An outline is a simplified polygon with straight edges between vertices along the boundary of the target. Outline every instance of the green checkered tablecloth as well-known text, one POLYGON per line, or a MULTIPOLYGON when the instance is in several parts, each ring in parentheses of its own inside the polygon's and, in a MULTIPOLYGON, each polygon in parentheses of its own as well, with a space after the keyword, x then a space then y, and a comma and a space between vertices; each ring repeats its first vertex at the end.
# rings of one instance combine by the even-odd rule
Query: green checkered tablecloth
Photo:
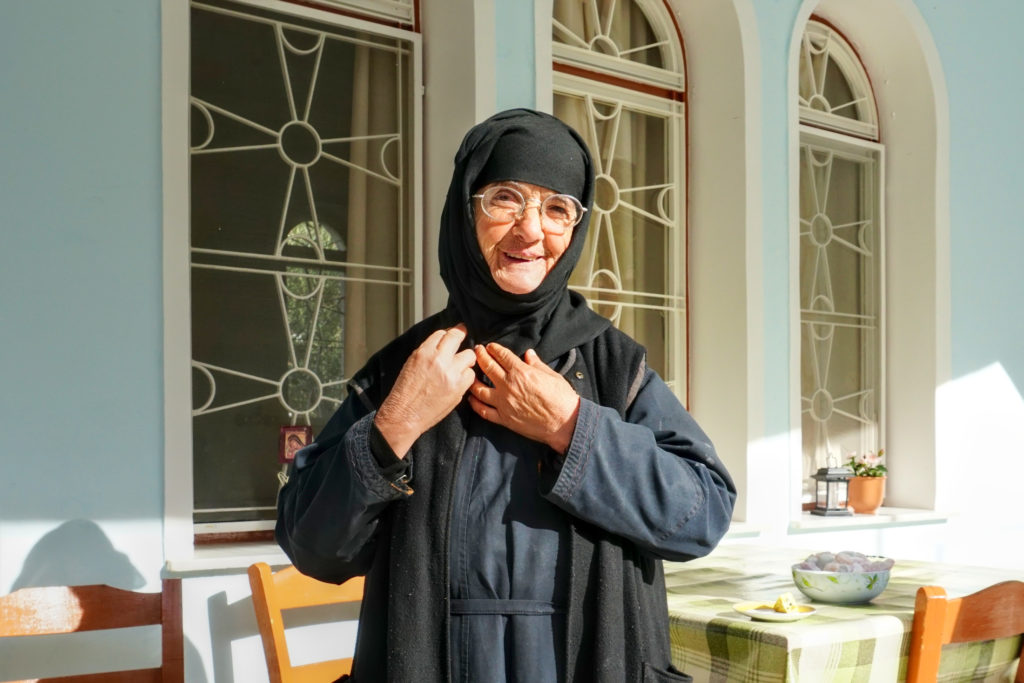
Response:
MULTIPOLYGON (((711 556, 688 563, 665 563, 673 663, 699 682, 770 682, 799 681, 807 683, 848 682, 892 682, 905 680, 908 648, 916 591, 920 585, 943 585, 951 596, 965 595, 1002 580, 1022 578, 1022 572, 916 562, 896 562, 887 589, 870 603, 861 605, 836 605, 813 603, 817 613, 799 621, 784 623, 755 621, 733 609, 734 604, 747 601, 772 602, 783 592, 790 592, 800 603, 810 603, 793 585, 789 567, 805 558, 810 552, 745 545, 720 546, 711 556)), ((1007 674, 1020 647, 1020 638, 950 646, 943 649, 939 681, 1009 681, 1007 674)))

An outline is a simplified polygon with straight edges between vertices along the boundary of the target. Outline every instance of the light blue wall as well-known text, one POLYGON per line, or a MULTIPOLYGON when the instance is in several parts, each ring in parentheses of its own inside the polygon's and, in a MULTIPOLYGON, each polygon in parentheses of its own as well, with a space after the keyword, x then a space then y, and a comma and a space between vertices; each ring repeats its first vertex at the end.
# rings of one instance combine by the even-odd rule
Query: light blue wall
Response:
MULTIPOLYGON (((159 0, 96 0, 84 3, 48 1, 5 3, 0 30, 0 90, 4 103, 0 127, 0 200, 3 247, 0 251, 0 426, 6 470, 0 486, 0 524, 14 520, 123 519, 159 520, 162 509, 162 377, 159 0)), ((946 75, 951 110, 952 348, 954 375, 964 375, 994 362, 1002 363, 1019 390, 1024 384, 1024 285, 1018 274, 1024 246, 1024 198, 1017 172, 1024 152, 1018 119, 1024 107, 1024 54, 1016 47, 1017 27, 1024 23, 1024 5, 1016 0, 932 0, 917 3, 935 39, 946 75)), ((786 395, 788 351, 786 160, 786 125, 785 76, 789 38, 800 0, 757 0, 758 37, 761 45, 766 389, 772 397, 786 395)), ((534 105, 534 3, 500 0, 496 4, 498 107, 534 105)), ((788 424, 783 401, 765 400, 767 431, 788 424)))
POLYGON ((498 111, 516 107, 534 108, 536 100, 534 56, 535 45, 534 3, 521 0, 495 0, 496 87, 496 102, 498 111))
POLYGON ((1001 363, 1019 391, 1024 393, 1024 279, 1020 276, 1024 242, 1024 191, 1020 169, 1024 153, 1021 118, 1024 107, 1024 52, 1019 47, 1020 27, 1024 25, 1024 4, 1016 0, 965 1, 917 2, 934 36, 946 76, 950 104, 951 160, 950 195, 952 296, 952 361, 954 377, 965 375, 996 362, 1001 363))
POLYGON ((162 514, 162 390, 160 41, 158 0, 4 2, 0 22, 0 222, 0 384, 0 440, 4 472, 0 482, 0 525, 16 520, 160 519, 162 514))
POLYGON ((771 321, 764 328, 764 416, 766 433, 786 433, 791 429, 788 402, 781 398, 790 395, 789 345, 800 341, 790 339, 788 322, 789 316, 789 173, 787 167, 789 157, 788 122, 789 101, 786 83, 791 33, 800 4, 799 0, 776 0, 771 2, 756 2, 759 41, 761 52, 760 75, 762 99, 762 186, 763 198, 762 221, 764 321, 771 321))

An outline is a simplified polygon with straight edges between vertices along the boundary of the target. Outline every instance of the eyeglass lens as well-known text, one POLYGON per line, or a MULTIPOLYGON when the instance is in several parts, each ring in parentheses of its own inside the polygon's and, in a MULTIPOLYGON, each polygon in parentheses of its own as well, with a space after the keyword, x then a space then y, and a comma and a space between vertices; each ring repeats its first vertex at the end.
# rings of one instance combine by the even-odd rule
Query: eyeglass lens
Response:
MULTIPOLYGON (((545 198, 540 204, 540 213, 542 225, 550 230, 562 232, 578 223, 582 214, 582 208, 578 201, 569 195, 557 194, 545 198)), ((501 220, 517 219, 523 215, 527 207, 527 202, 521 193, 516 189, 504 186, 488 188, 481 196, 482 207, 487 214, 493 218, 501 220)))

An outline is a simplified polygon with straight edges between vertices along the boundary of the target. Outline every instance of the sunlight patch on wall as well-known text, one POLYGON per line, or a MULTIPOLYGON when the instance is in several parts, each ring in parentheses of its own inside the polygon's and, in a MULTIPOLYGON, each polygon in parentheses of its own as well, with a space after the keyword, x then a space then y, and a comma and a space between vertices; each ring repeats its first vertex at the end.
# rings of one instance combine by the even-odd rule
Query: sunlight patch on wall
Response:
POLYGON ((1024 549, 1010 540, 1024 537, 1024 517, 1020 513, 1020 481, 1024 480, 1024 399, 1002 365, 996 362, 977 371, 946 383, 937 391, 937 438, 936 459, 937 485, 936 508, 951 512, 951 547, 957 547, 956 561, 974 561, 1007 566, 1024 566, 1024 549))

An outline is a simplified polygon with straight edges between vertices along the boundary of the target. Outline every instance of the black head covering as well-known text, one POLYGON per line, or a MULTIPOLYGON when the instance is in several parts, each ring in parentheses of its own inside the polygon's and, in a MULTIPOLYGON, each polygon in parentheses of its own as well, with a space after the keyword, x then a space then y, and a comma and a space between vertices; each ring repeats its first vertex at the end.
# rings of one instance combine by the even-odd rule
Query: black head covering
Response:
POLYGON ((518 180, 576 196, 588 210, 593 204, 594 176, 590 151, 577 132, 553 116, 528 109, 514 109, 496 114, 469 130, 456 154, 454 171, 441 218, 439 246, 440 272, 449 292, 448 312, 466 325, 473 343, 499 342, 521 355, 531 347, 548 363, 601 333, 611 322, 591 311, 581 295, 568 289, 568 279, 581 254, 589 222, 589 209, 574 230, 569 246, 535 291, 521 295, 503 291, 494 280, 477 242, 471 193, 483 185, 498 180, 518 180))

